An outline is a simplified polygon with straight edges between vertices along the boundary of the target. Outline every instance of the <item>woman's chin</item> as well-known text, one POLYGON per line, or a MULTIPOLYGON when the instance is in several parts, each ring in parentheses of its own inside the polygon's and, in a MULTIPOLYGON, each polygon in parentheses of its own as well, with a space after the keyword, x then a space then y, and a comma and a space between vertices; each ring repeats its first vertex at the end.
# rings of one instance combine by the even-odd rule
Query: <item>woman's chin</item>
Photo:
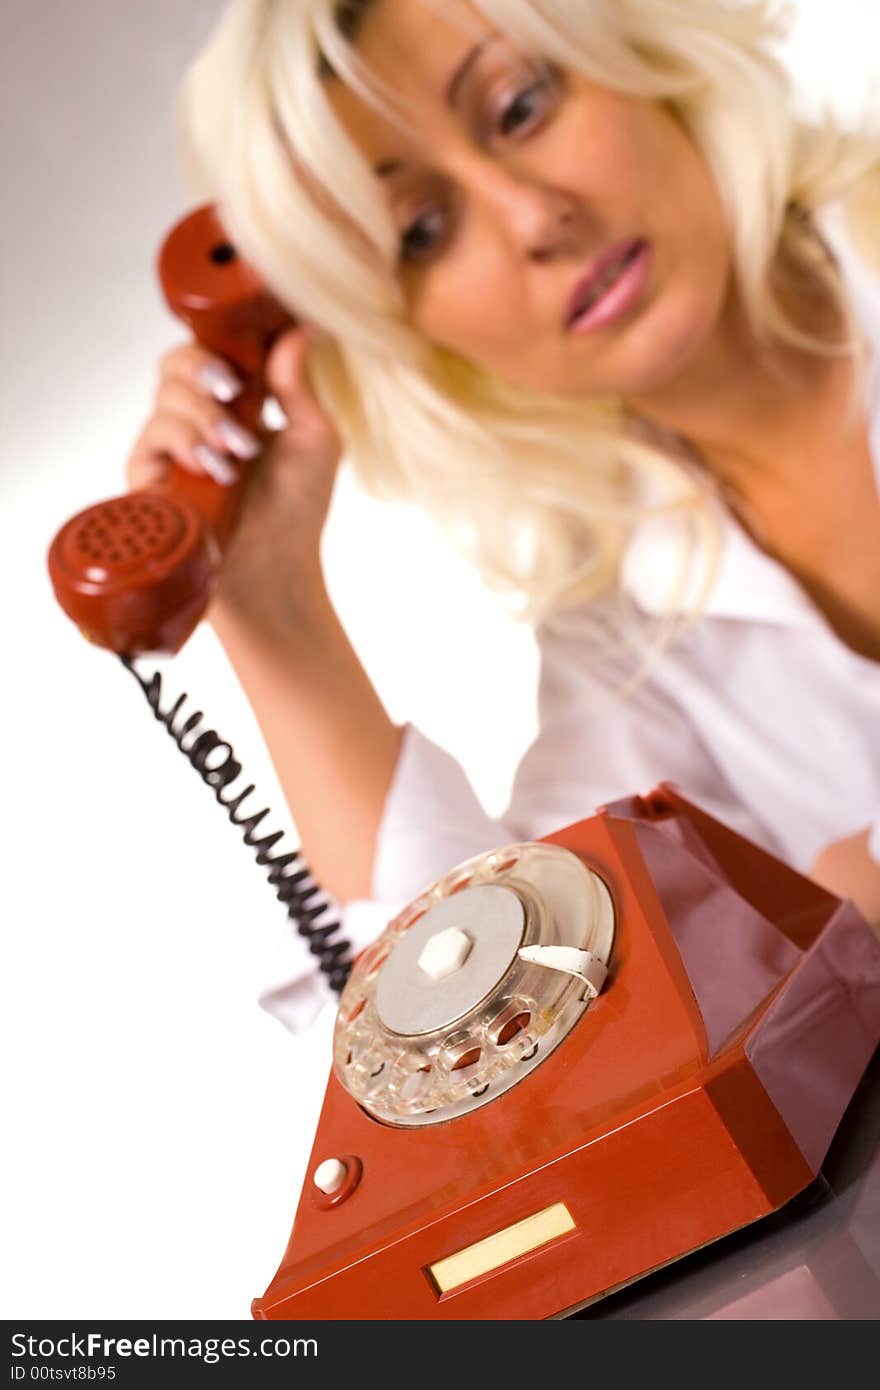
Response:
POLYGON ((704 365, 706 351, 717 315, 706 311, 706 305, 659 303, 649 308, 609 352, 604 365, 603 377, 606 393, 634 400, 640 397, 662 398, 664 392, 679 391, 690 373, 704 365))
POLYGON ((493 363, 488 373, 514 388, 565 399, 662 397, 664 391, 678 390, 690 371, 699 365, 717 318, 715 307, 689 297, 676 301, 671 295, 651 301, 631 322, 590 335, 561 334, 555 342, 533 337, 525 354, 512 361, 493 363))

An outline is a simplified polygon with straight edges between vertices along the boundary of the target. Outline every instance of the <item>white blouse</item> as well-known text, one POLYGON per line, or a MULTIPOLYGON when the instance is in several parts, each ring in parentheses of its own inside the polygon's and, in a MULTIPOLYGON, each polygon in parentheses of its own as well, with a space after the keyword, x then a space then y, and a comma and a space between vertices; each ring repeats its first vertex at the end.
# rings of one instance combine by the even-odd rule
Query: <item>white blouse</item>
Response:
MULTIPOLYGON (((349 904, 342 913, 344 933, 359 950, 420 890, 463 859, 506 843, 538 838, 588 816, 601 804, 669 780, 705 810, 803 871, 827 844, 872 825, 871 850, 880 861, 880 665, 848 649, 791 574, 759 548, 729 513, 722 513, 723 553, 702 616, 667 648, 632 695, 621 695, 645 638, 637 622, 665 612, 676 539, 667 520, 648 520, 637 529, 625 554, 620 595, 567 610, 540 628, 539 734, 518 766, 508 809, 498 820, 488 817, 457 761, 409 724, 381 821, 371 899, 349 904)), ((823 229, 839 260, 872 355, 866 402, 872 453, 880 493, 880 276, 860 261, 847 239, 838 208, 823 218, 823 229)), ((308 1025, 331 996, 301 940, 289 935, 274 980, 259 1001, 295 1032, 308 1025)))

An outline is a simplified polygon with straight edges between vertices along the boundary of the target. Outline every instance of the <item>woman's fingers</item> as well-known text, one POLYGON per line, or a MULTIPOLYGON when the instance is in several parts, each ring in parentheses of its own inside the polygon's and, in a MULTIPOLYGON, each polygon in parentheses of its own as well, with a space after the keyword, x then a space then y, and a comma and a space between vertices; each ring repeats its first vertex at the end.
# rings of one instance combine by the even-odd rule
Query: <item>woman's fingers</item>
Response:
POLYGON ((195 474, 207 474, 223 485, 227 485, 236 480, 237 470, 234 460, 207 442, 199 426, 187 417, 162 412, 151 417, 138 439, 128 461, 127 478, 130 487, 137 489, 156 485, 166 478, 172 461, 195 474))
POLYGON ((237 419, 232 411, 221 405, 212 397, 195 388, 182 378, 173 376, 162 380, 157 397, 157 413, 178 416, 189 421, 198 428, 206 444, 222 453, 228 453, 241 460, 252 460, 260 451, 261 441, 237 419))
POLYGON ((282 451, 298 452, 315 459, 337 462, 341 451, 341 441, 335 426, 318 401, 309 380, 306 365, 312 337, 312 329, 298 325, 281 335, 273 346, 266 364, 266 383, 284 412, 286 423, 279 435, 282 451))
POLYGON ((126 472, 129 486, 137 489, 157 485, 166 479, 171 462, 197 474, 207 474, 225 486, 238 477, 236 462, 255 459, 262 447, 260 439, 237 419, 229 405, 243 389, 240 377, 227 362, 191 341, 171 349, 161 360, 154 410, 129 456, 126 472))
POLYGON ((173 377, 181 380, 199 392, 227 405, 238 396, 243 388, 243 382, 233 367, 223 359, 194 342, 178 345, 164 354, 159 363, 160 383, 173 377))

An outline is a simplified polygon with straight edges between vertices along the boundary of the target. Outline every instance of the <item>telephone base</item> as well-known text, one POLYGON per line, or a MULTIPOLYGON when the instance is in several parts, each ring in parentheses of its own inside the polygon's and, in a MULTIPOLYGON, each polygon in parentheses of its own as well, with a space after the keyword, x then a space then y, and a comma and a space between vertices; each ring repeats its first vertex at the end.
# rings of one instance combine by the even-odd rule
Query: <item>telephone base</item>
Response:
POLYGON ((620 804, 546 839, 571 851, 608 885, 617 920, 607 985, 556 1049, 506 1093, 455 1118, 413 1129, 378 1121, 331 1074, 305 1187, 285 1257, 267 1292, 252 1305, 256 1319, 557 1319, 784 1207, 814 1182, 838 1123, 880 1038, 880 944, 857 912, 685 802, 669 787, 620 804), (357 1156, 360 1179, 338 1198, 316 1190, 312 1175, 327 1158, 357 1156))

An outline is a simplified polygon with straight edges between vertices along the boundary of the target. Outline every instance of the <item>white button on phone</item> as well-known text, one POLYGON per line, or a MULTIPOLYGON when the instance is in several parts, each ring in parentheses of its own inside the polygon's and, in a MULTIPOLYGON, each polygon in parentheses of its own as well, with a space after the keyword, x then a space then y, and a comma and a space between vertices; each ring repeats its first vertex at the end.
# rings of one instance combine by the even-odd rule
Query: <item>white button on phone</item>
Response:
POLYGON ((347 1166, 340 1159, 332 1158, 323 1161, 315 1170, 313 1180, 316 1186, 327 1195, 331 1195, 340 1188, 347 1175, 347 1166))
POLYGON ((464 963, 471 951, 473 944, 472 938, 457 927, 448 927, 427 941, 418 959, 418 967, 431 978, 435 980, 443 979, 458 970, 464 963))

